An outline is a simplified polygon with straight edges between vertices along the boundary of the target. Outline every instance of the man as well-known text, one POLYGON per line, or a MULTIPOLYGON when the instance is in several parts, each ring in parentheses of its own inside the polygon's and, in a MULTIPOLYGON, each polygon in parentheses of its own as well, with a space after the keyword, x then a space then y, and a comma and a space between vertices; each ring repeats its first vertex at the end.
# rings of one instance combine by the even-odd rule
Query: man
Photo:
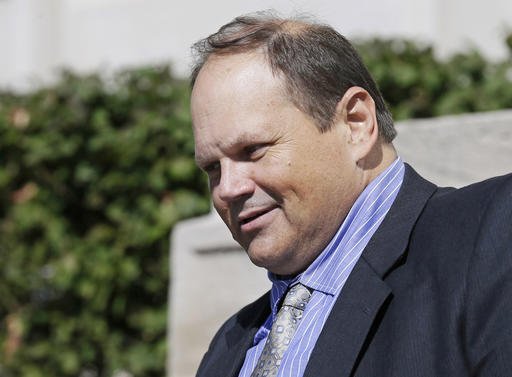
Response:
POLYGON ((261 376, 319 377, 330 376, 507 376, 512 374, 512 176, 497 178, 459 190, 440 189, 420 177, 398 157, 392 143, 395 133, 392 119, 374 82, 351 45, 332 28, 303 21, 280 19, 266 13, 238 18, 195 46, 199 58, 193 72, 191 101, 197 164, 208 174, 213 204, 237 241, 243 246, 252 262, 267 269, 272 283, 271 291, 230 318, 217 333, 198 370, 198 377, 261 376))

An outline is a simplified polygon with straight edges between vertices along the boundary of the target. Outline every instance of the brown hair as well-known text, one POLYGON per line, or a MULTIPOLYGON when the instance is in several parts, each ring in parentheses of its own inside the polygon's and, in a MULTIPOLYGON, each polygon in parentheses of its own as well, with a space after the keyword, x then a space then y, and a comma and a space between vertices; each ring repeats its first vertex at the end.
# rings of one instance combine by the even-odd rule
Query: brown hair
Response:
POLYGON ((248 52, 261 49, 265 55, 273 72, 282 74, 288 91, 295 105, 315 119, 320 130, 324 131, 330 128, 334 120, 336 105, 348 89, 353 86, 359 86, 367 90, 375 102, 380 135, 386 142, 391 142, 396 135, 392 117, 376 84, 358 54, 348 40, 329 26, 302 20, 280 18, 269 12, 256 13, 258 14, 237 17, 210 36, 195 43, 192 48, 196 59, 192 69, 191 84, 193 86, 200 70, 211 55, 234 54, 248 52))

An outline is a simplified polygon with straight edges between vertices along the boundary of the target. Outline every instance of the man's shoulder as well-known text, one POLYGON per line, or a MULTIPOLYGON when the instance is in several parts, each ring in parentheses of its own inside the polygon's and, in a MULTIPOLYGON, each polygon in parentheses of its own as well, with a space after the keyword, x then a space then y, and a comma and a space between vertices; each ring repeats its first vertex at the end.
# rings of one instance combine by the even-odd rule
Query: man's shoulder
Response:
POLYGON ((512 173, 503 175, 489 178, 485 180, 470 184, 466 186, 456 189, 448 190, 443 193, 448 194, 453 194, 457 193, 462 194, 478 194, 495 190, 498 190, 502 187, 509 187, 512 183, 512 173))
POLYGON ((487 208, 495 203, 510 200, 512 189, 512 173, 506 175, 495 177, 460 188, 439 188, 428 203, 426 207, 426 214, 435 215, 435 217, 446 216, 448 217, 459 216, 466 214, 471 214, 476 215, 485 212, 487 208))
POLYGON ((214 340, 220 336, 234 329, 238 329, 240 331, 247 331, 252 328, 259 327, 270 313, 270 292, 267 292, 256 300, 245 306, 226 320, 217 333, 214 340))
POLYGON ((458 189, 448 188, 437 188, 424 207, 408 238, 408 243, 403 256, 384 277, 393 294, 379 331, 384 335, 380 338, 404 348, 405 358, 415 356, 406 352, 417 348, 409 346, 418 340, 418 347, 432 346, 433 351, 418 359, 427 369, 429 365, 438 366, 443 356, 450 355, 455 362, 450 366, 442 365, 441 369, 452 371, 461 366, 460 373, 438 373, 438 375, 462 375, 462 370, 467 370, 464 375, 473 375, 476 370, 492 371, 484 375, 503 375, 504 366, 509 364, 512 345, 512 330, 510 324, 512 312, 512 282, 510 278, 512 269, 512 174, 493 178, 458 189))
POLYGON ((505 244, 512 244, 510 233, 510 218, 512 218, 512 174, 496 177, 458 189, 448 188, 439 188, 430 199, 426 205, 415 226, 410 239, 409 250, 409 257, 410 261, 436 272, 443 279, 458 276, 453 271, 458 269, 461 274, 465 274, 470 266, 483 254, 489 256, 492 252, 498 260, 507 248, 505 244), (502 246, 494 248, 482 247, 486 243, 491 241, 502 246))
POLYGON ((210 348, 216 344, 231 333, 235 334, 235 337, 239 336, 244 333, 260 327, 261 325, 270 314, 270 290, 256 300, 245 306, 226 320, 215 335, 210 345, 210 348))
POLYGON ((213 338, 207 351, 202 360, 196 376, 215 376, 220 375, 221 371, 228 364, 240 362, 240 355, 245 354, 245 350, 251 346, 253 337, 256 331, 270 313, 270 292, 268 292, 253 302, 247 305, 229 318, 221 327, 213 338))
POLYGON ((476 235, 475 231, 482 226, 482 221, 490 215, 486 215, 492 208, 501 206, 510 207, 512 200, 512 174, 495 177, 460 188, 438 188, 428 201, 415 228, 427 232, 432 239, 456 238, 459 234, 466 239, 476 235))

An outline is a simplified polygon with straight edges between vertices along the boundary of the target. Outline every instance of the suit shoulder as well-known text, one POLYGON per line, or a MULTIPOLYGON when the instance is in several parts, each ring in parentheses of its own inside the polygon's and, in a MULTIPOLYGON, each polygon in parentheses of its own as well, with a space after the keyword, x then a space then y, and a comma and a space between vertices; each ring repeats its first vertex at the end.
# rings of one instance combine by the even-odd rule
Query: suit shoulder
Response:
POLYGON ((468 185, 457 189, 453 188, 440 188, 434 197, 436 198, 448 200, 460 197, 461 198, 489 194, 493 192, 512 187, 512 173, 506 175, 498 176, 474 183, 468 185))
MULTIPOLYGON (((512 216, 512 175, 493 178, 458 189, 440 189, 430 198, 413 230, 409 246, 409 261, 417 264, 419 269, 427 269, 429 274, 448 285, 463 281, 465 275, 476 253, 482 252, 477 246, 485 240, 491 240, 495 242, 506 242, 506 236, 512 232, 503 230, 498 233, 493 229, 502 229, 510 227, 509 223, 512 216)), ((502 248, 496 249, 496 253, 503 253, 502 248)))
POLYGON ((241 347, 249 347, 252 337, 270 313, 270 300, 269 298, 270 292, 268 292, 253 302, 244 307, 228 319, 220 328, 210 343, 209 347, 200 364, 197 374, 197 376, 206 376, 215 375, 216 368, 220 368, 219 363, 225 362, 227 356, 233 353, 233 345, 243 339, 247 339, 241 347))
POLYGON ((498 372, 499 367, 491 360, 495 358, 504 360, 509 369, 511 364, 510 353, 512 349, 512 327, 509 322, 512 315, 512 281, 510 277, 512 273, 512 205, 512 180, 509 176, 498 179, 493 187, 488 203, 481 215, 479 226, 476 232, 476 239, 467 274, 467 280, 465 292, 465 300, 468 309, 465 316, 466 332, 466 337, 471 346, 468 350, 469 358, 479 369, 484 375, 504 375, 504 369, 498 372))
POLYGON ((449 218, 463 214, 482 215, 493 202, 498 202, 509 199, 512 188, 512 174, 495 177, 457 189, 451 188, 440 188, 431 198, 426 207, 426 215, 433 215, 437 218, 444 216, 449 218))
POLYGON ((254 326, 259 326, 270 313, 269 299, 270 292, 266 292, 266 293, 251 303, 244 307, 227 319, 217 332, 212 341, 210 347, 215 343, 221 335, 236 327, 240 327, 243 329, 248 329, 254 326))

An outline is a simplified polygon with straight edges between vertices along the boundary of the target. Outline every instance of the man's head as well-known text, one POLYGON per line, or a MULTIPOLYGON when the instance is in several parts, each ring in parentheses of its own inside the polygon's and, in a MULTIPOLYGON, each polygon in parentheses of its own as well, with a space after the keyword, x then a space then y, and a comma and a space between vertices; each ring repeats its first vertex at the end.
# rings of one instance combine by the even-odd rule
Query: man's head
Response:
POLYGON ((285 83, 287 93, 296 106, 316 120, 318 127, 322 130, 328 130, 332 124, 335 113, 335 107, 347 89, 356 85, 366 89, 375 102, 380 135, 386 142, 391 142, 396 135, 391 115, 376 84, 355 49, 344 37, 329 26, 304 21, 278 18, 271 13, 259 13, 255 15, 238 17, 231 22, 221 27, 218 32, 194 44, 193 49, 196 59, 192 71, 191 80, 193 86, 201 68, 211 55, 229 55, 243 53, 257 50, 262 52, 273 73, 282 76, 285 83))
POLYGON ((357 197, 368 183, 394 159, 395 154, 390 142, 395 134, 391 119, 373 81, 350 44, 330 28, 297 21, 289 21, 263 16, 237 19, 213 35, 195 45, 201 55, 193 74, 192 109, 197 163, 208 174, 214 206, 228 226, 233 236, 246 250, 254 263, 280 275, 295 274, 304 270, 326 246, 347 214, 357 197), (379 100, 381 104, 381 119, 389 123, 385 131, 379 130, 379 100))

